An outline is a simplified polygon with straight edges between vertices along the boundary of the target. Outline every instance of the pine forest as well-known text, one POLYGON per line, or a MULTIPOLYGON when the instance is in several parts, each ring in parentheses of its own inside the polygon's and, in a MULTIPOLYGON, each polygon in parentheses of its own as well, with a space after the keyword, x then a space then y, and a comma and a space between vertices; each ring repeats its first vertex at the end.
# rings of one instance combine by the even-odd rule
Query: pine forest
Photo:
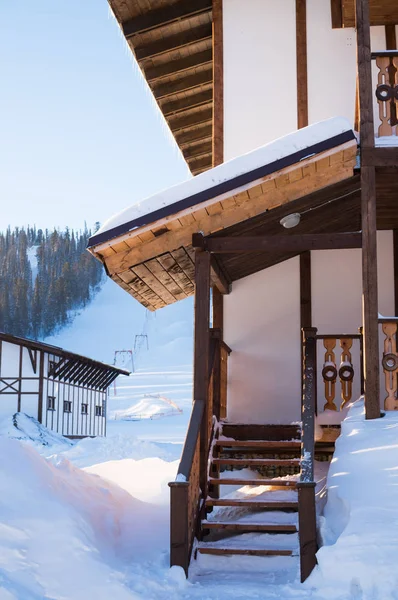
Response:
POLYGON ((85 306, 100 288, 102 277, 102 266, 86 250, 91 231, 86 228, 78 232, 69 229, 48 231, 30 227, 9 229, 4 233, 0 233, 0 331, 19 336, 43 339, 70 322, 75 311, 85 306))

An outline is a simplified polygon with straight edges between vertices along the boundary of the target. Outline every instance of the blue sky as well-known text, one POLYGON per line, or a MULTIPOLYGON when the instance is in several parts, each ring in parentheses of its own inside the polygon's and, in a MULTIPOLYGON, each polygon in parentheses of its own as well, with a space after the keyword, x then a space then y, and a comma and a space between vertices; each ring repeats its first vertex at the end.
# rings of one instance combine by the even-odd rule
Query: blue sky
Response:
POLYGON ((0 75, 1 79, 0 112, 0 229, 36 223, 37 227, 48 228, 55 226, 81 228, 86 220, 89 226, 106 218, 141 199, 189 177, 189 171, 126 44, 105 0, 14 0, 0 2, 0 75))

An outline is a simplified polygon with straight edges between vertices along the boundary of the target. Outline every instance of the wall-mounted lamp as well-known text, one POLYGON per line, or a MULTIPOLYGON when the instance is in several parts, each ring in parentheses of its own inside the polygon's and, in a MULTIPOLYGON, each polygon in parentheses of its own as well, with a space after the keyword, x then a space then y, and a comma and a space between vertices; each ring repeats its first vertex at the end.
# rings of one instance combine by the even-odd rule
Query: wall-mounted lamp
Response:
POLYGON ((292 228, 296 226, 300 223, 301 215, 298 213, 293 213, 284 217, 280 220, 280 224, 285 228, 289 229, 292 228))

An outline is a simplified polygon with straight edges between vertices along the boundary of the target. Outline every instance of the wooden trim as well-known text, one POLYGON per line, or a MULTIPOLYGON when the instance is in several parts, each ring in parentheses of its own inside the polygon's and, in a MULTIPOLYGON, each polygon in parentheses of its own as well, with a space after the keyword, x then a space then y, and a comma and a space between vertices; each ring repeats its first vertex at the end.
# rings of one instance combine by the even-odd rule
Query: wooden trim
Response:
POLYGON ((394 229, 393 232, 393 240, 394 274, 394 299, 395 315, 398 316, 398 230, 394 229))
POLYGON ((43 398, 44 376, 44 353, 41 349, 39 356, 40 363, 39 370, 39 383, 38 406, 38 419, 39 423, 42 423, 43 407, 43 398))
POLYGON ((22 367, 23 359, 23 346, 19 346, 19 369, 18 390, 18 403, 17 412, 21 412, 22 388, 22 381, 23 365, 22 367))
POLYGON ((386 46, 386 50, 396 50, 397 48, 396 29, 394 24, 387 24, 385 26, 386 46))
POLYGON ((332 28, 342 28, 343 25, 342 8, 341 0, 331 0, 331 14, 332 28))
POLYGON ((213 0, 213 167, 218 165, 224 162, 224 77, 223 54, 223 0, 213 0))
POLYGON ((312 326, 312 305, 311 282, 311 254, 310 250, 300 254, 300 310, 301 328, 312 326))
POLYGON ((164 38, 157 39, 156 41, 149 43, 135 46, 134 52, 137 61, 139 61, 158 56, 163 54, 211 38, 212 34, 212 28, 211 23, 206 23, 194 28, 192 28, 164 38))
POLYGON ((351 248, 361 248, 362 244, 362 236, 361 232, 350 232, 348 233, 298 234, 286 235, 244 236, 206 238, 201 234, 193 234, 192 241, 194 247, 203 249, 209 252, 220 253, 279 252, 295 252, 299 253, 309 250, 340 249, 351 248))
POLYGON ((223 294, 215 287, 213 287, 212 294, 212 325, 213 329, 218 329, 221 333, 221 339, 223 339, 224 310, 223 298, 223 294))
POLYGON ((361 167, 396 167, 398 164, 398 147, 364 147, 361 151, 361 167))
POLYGON ((306 0, 296 0, 296 50, 297 94, 297 125, 298 129, 308 126, 308 83, 307 60, 307 30, 306 15, 307 9, 306 4, 306 0))
POLYGON ((189 559, 188 518, 188 513, 189 509, 188 504, 189 482, 169 482, 170 493, 170 566, 179 566, 184 569, 186 576, 188 575, 189 559))
MULTIPOLYGON (((380 417, 379 361, 378 314, 377 261, 377 249, 376 200, 375 167, 362 166, 361 171, 361 201, 362 233, 363 318, 364 348, 365 398, 365 411, 367 420, 380 417)), ((372 87, 369 7, 369 0, 356 0, 357 52, 360 112, 360 137, 361 149, 374 149, 374 142, 373 98, 372 87)))

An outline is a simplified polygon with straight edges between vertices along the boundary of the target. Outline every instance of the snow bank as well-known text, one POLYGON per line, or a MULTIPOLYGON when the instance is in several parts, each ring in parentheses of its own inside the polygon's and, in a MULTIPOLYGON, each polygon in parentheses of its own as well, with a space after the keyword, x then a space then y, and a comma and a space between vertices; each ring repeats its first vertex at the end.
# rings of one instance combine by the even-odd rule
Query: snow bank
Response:
POLYGON ((184 199, 216 186, 224 182, 249 172, 345 132, 352 130, 350 123, 344 117, 335 117, 309 126, 293 132, 245 154, 224 163, 218 166, 144 200, 129 207, 107 220, 91 240, 94 245, 96 236, 167 206, 171 205, 184 199))
POLYGON ((56 448, 60 451, 68 449, 72 446, 72 442, 58 433, 51 431, 41 424, 35 418, 24 413, 15 413, 14 415, 7 418, 0 422, 0 436, 6 436, 9 438, 15 439, 36 445, 47 447, 52 449, 56 448))
POLYGON ((321 588, 324 598, 340 598, 340 594, 348 594, 352 598, 388 600, 397 597, 398 575, 396 564, 398 547, 398 413, 388 412, 380 419, 365 422, 364 403, 362 399, 351 405, 347 418, 343 421, 341 434, 336 443, 336 450, 328 476, 328 499, 321 524, 321 534, 324 545, 317 554, 319 565, 308 581, 308 586, 321 588))
POLYGON ((166 512, 135 499, 126 492, 96 476, 81 471, 66 460, 56 466, 39 455, 34 448, 18 441, 1 437, 0 452, 3 459, 0 466, 0 598, 20 600, 41 600, 45 598, 57 598, 111 600, 135 599, 140 597, 128 590, 123 581, 125 568, 138 560, 150 560, 159 550, 159 545, 167 546, 168 524, 166 512))

